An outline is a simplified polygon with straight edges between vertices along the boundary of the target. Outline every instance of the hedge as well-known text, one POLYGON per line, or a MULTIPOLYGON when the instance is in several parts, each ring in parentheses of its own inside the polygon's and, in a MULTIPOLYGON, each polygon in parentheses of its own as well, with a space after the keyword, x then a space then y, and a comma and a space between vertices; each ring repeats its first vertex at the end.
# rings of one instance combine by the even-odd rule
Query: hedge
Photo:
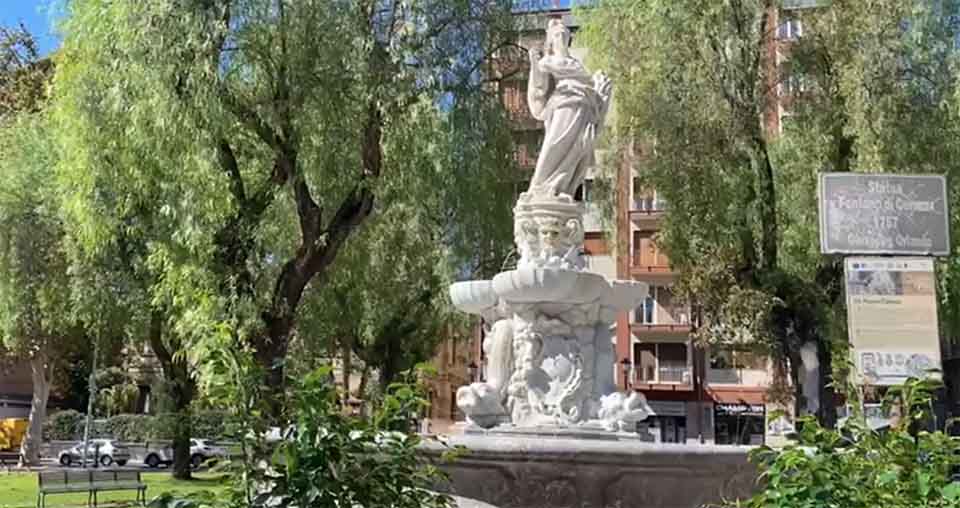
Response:
MULTIPOLYGON (((121 414, 104 419, 96 419, 92 422, 91 437, 108 437, 129 442, 138 442, 152 440, 170 440, 175 426, 176 414, 148 415, 121 414)), ((79 440, 83 438, 85 415, 73 410, 65 410, 50 415, 43 426, 44 440, 79 440)), ((216 412, 200 412, 192 414, 192 436, 214 439, 226 439, 230 438, 224 414, 216 412)))

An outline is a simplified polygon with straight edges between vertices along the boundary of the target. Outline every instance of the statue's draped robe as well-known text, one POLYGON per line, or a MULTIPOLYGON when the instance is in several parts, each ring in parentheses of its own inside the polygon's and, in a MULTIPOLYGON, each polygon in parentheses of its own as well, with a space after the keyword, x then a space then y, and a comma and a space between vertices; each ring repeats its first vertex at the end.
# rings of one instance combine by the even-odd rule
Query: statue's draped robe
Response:
POLYGON ((530 187, 532 191, 538 189, 573 196, 585 178, 587 169, 594 164, 594 147, 604 116, 604 102, 594 87, 593 79, 579 60, 571 57, 550 56, 542 57, 531 72, 531 93, 529 97, 531 111, 536 118, 544 121, 545 135, 530 187), (547 95, 548 81, 553 83, 552 91, 547 95))

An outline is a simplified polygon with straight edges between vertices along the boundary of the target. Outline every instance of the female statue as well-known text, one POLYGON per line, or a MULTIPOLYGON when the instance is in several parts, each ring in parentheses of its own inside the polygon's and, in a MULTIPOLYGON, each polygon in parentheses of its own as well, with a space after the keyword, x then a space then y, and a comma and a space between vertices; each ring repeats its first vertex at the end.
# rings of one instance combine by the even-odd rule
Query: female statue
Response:
POLYGON ((571 35, 560 19, 553 19, 548 25, 545 44, 546 54, 535 48, 530 50, 530 73, 528 87, 528 103, 533 117, 544 122, 545 135, 529 190, 533 193, 554 196, 561 194, 572 196, 585 179, 587 169, 594 164, 594 148, 609 105, 612 87, 610 80, 601 72, 591 76, 581 62, 570 55, 569 46, 571 35))

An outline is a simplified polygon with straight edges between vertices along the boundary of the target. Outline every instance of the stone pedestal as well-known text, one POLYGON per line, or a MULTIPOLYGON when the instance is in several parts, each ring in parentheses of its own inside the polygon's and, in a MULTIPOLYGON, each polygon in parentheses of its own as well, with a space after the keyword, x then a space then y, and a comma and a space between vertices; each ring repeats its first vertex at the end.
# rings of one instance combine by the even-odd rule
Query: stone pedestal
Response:
POLYGON ((612 439, 613 433, 604 439, 496 436, 454 436, 444 445, 435 442, 424 444, 424 454, 439 462, 439 455, 450 446, 466 446, 465 454, 453 462, 440 466, 450 477, 449 484, 438 486, 438 490, 489 503, 500 508, 694 508, 748 497, 756 486, 756 470, 747 462, 748 449, 741 447, 643 443, 633 439, 612 439))

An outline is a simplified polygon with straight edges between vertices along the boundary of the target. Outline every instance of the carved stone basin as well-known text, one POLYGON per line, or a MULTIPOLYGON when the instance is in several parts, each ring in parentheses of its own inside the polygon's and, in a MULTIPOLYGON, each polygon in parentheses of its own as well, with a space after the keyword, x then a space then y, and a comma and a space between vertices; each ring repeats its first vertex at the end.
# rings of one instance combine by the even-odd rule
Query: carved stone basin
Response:
POLYGON ((495 306, 497 302, 497 296, 493 289, 492 281, 487 280, 480 281, 469 281, 457 282, 451 285, 449 289, 450 294, 453 305, 458 309, 469 314, 480 314, 485 310, 495 306))
POLYGON ((458 282, 451 285, 450 293, 453 304, 462 311, 477 314, 496 305, 499 298, 509 303, 546 303, 579 304, 596 302, 619 311, 630 310, 647 294, 647 284, 636 281, 609 281, 601 275, 589 272, 550 268, 522 267, 496 275, 491 281, 472 281, 458 282))
POLYGON ((594 273, 560 269, 522 267, 517 269, 496 275, 493 280, 493 287, 496 294, 508 302, 527 303, 549 302, 554 303, 586 303, 599 300, 604 294, 610 291, 610 287, 604 277, 594 273))

